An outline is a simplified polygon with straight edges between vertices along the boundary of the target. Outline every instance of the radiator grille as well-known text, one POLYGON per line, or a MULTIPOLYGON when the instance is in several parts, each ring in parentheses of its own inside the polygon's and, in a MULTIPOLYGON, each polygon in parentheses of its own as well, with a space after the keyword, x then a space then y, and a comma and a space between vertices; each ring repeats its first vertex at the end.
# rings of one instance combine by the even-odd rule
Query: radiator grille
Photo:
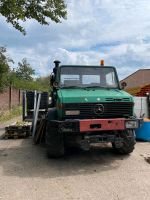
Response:
POLYGON ((94 111, 94 108, 98 105, 100 104, 96 103, 70 103, 64 104, 64 111, 69 110, 80 110, 80 115, 76 116, 65 116, 65 118, 73 119, 74 118, 80 119, 93 118, 110 118, 123 117, 127 117, 132 116, 133 108, 133 103, 131 102, 108 102, 106 103, 100 103, 104 108, 104 112, 100 114, 96 114, 94 111))

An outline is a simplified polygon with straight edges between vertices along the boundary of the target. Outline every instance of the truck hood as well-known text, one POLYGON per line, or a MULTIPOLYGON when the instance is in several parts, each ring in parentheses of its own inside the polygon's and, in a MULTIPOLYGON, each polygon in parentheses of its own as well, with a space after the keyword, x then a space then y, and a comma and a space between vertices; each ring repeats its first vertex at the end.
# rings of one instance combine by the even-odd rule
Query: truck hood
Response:
POLYGON ((103 102, 133 102, 133 97, 129 94, 124 91, 117 89, 106 89, 92 88, 84 89, 81 88, 77 89, 61 89, 58 91, 58 95, 60 102, 65 103, 86 103, 90 102, 94 103, 103 102))

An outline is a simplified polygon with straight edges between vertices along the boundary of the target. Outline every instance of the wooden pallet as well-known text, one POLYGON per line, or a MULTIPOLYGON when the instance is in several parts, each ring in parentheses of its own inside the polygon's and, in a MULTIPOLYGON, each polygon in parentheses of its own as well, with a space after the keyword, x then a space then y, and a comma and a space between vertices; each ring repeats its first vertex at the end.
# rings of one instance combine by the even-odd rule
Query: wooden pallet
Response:
POLYGON ((4 138, 7 139, 14 139, 25 138, 29 137, 31 133, 31 129, 30 125, 26 126, 10 125, 12 126, 5 127, 5 131, 4 138))
POLYGON ((42 143, 43 139, 44 140, 46 129, 46 120, 44 119, 40 119, 38 126, 37 124, 35 135, 33 139, 34 143, 34 144, 38 144, 42 143))

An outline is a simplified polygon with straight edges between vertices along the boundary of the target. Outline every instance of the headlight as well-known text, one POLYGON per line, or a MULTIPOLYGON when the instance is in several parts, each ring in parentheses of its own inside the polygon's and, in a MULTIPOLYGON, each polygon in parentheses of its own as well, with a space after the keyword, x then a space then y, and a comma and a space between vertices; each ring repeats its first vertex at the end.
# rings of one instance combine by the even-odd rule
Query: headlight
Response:
POLYGON ((78 110, 68 110, 70 111, 65 111, 65 115, 79 115, 80 113, 80 111, 78 110))
POLYGON ((138 121, 126 121, 125 125, 127 129, 133 129, 131 128, 135 129, 133 128, 138 128, 139 124, 138 126, 138 121))

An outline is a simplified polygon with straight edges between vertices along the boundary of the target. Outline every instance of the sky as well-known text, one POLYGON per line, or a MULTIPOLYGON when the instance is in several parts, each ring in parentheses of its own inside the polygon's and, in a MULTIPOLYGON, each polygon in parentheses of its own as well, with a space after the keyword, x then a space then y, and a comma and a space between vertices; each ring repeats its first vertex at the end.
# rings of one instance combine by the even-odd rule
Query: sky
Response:
POLYGON ((7 23, 4 17, 0 16, 0 46, 6 46, 9 55, 15 62, 12 68, 17 67, 18 62, 25 58, 26 58, 31 65, 35 70, 37 76, 46 76, 50 74, 54 65, 53 64, 53 60, 60 60, 62 64, 99 65, 101 59, 105 59, 105 65, 110 66, 115 66, 117 70, 120 80, 124 78, 139 69, 144 68, 150 68, 150 0, 122 0, 124 1, 116 0, 66 0, 68 13, 67 20, 62 20, 62 22, 58 24, 51 21, 49 26, 43 26, 34 21, 33 19, 21 24, 26 28, 27 33, 25 37, 18 31, 13 28, 12 25, 7 23))

